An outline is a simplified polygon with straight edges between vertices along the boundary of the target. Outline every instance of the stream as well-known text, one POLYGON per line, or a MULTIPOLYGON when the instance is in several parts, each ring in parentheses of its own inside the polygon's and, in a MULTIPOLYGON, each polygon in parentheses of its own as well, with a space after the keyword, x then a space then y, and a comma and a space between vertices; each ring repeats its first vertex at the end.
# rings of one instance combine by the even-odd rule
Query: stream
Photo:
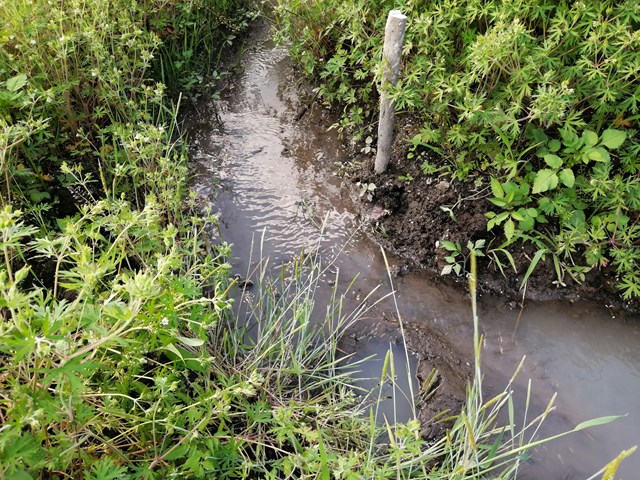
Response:
MULTIPOLYGON (((383 293, 395 289, 399 312, 409 336, 434 332, 464 359, 472 359, 472 321, 468 296, 426 272, 413 272, 395 277, 391 286, 380 248, 366 237, 353 197, 334 173, 336 163, 351 160, 336 134, 325 127, 335 121, 323 107, 314 102, 299 122, 295 118, 311 93, 299 82, 285 48, 272 45, 266 28, 257 28, 248 40, 237 77, 225 83, 219 100, 201 99, 185 119, 193 154, 193 187, 219 216, 222 239, 233 244, 233 269, 242 276, 250 273, 261 255, 269 256, 273 266, 288 262, 301 251, 319 247, 320 254, 340 270, 339 288, 345 288, 356 275, 360 276, 351 291, 354 303, 380 284, 383 293)), ((554 392, 558 392, 557 407, 544 424, 539 435, 550 435, 571 429, 580 422, 599 416, 628 414, 620 421, 573 434, 538 449, 521 470, 519 479, 586 479, 623 450, 640 442, 640 320, 634 316, 613 316, 608 309, 587 302, 527 303, 515 334, 514 330, 519 311, 500 298, 484 297, 479 299, 481 329, 484 336, 483 365, 486 395, 502 391, 523 356, 527 359, 515 385, 517 408, 524 409, 527 382, 531 379, 533 395, 530 415, 541 412, 554 392)), ((406 354, 393 320, 397 316, 391 297, 380 304, 376 313, 362 320, 360 338, 352 337, 356 357, 377 356, 364 364, 361 383, 366 388, 373 388, 366 378, 379 376, 383 357, 390 347, 397 359, 409 358, 408 374, 397 381, 406 395, 410 383, 417 390, 418 355, 406 354)), ((623 461, 616 478, 631 480, 640 476, 640 453, 623 461)), ((397 412, 398 420, 410 419, 409 402, 399 401, 382 409, 388 417, 397 412)), ((387 256, 392 267, 402 272, 403 260, 387 256)), ((326 278, 326 296, 334 280, 326 278)))

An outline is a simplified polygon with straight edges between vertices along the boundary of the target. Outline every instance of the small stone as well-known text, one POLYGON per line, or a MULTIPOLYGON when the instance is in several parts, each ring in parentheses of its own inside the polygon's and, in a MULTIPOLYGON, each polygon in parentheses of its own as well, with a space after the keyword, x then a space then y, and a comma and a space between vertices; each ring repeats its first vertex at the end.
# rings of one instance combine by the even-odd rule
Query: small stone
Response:
POLYGON ((437 191, 441 193, 449 189, 450 185, 450 183, 445 180, 441 180, 435 187, 437 191))

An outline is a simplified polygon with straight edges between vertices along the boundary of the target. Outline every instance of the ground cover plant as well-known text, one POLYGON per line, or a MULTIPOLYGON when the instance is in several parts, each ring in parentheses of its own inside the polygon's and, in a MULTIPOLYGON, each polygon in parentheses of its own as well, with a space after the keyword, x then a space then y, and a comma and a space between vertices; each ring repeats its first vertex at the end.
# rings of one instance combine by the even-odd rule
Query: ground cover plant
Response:
POLYGON ((338 336, 361 312, 343 312, 337 290, 315 329, 311 324, 317 280, 327 271, 304 256, 278 278, 263 274, 246 306, 247 324, 231 311, 228 245, 207 241, 216 219, 199 210, 197 199, 189 193, 187 149, 177 121, 179 103, 165 92, 194 89, 207 72, 191 70, 201 52, 208 60, 247 21, 246 3, 229 1, 147 2, 88 0, 56 1, 20 0, 0 2, 1 18, 5 19, 0 35, 0 192, 0 479, 249 478, 476 478, 504 470, 504 479, 513 476, 531 443, 540 417, 526 424, 522 432, 498 422, 495 408, 509 406, 508 391, 485 403, 478 395, 477 376, 469 395, 469 407, 455 419, 449 435, 435 442, 421 439, 418 424, 387 426, 391 445, 376 444, 381 429, 365 415, 371 403, 355 394, 337 353, 338 336), (504 434, 509 442, 496 442, 504 434))
POLYGON ((640 295, 638 210, 639 186, 637 179, 639 144, 637 132, 639 88, 640 6, 632 1, 563 2, 552 0, 521 0, 514 2, 469 0, 343 1, 317 1, 281 0, 278 4, 279 33, 292 41, 291 50, 304 72, 316 80, 321 99, 342 106, 342 120, 335 127, 349 130, 357 137, 375 132, 376 113, 384 26, 389 9, 400 8, 409 18, 403 51, 403 67, 398 85, 390 92, 400 113, 418 125, 405 147, 407 161, 420 163, 425 174, 490 185, 485 202, 490 202, 487 227, 499 237, 490 243, 508 267, 504 253, 523 243, 531 244, 538 260, 550 255, 558 272, 556 281, 562 285, 567 277, 581 282, 589 270, 607 268, 616 279, 619 291, 626 299, 640 295))

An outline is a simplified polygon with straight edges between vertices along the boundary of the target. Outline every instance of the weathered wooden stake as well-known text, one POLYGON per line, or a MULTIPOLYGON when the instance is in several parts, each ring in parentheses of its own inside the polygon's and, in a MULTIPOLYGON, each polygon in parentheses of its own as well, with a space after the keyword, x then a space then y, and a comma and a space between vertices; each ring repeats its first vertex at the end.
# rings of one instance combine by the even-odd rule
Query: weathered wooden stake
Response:
POLYGON ((395 122, 395 115, 394 104, 388 97, 386 91, 388 84, 395 86, 398 79, 403 40, 407 21, 407 17, 398 10, 390 10, 385 29, 385 38, 383 52, 383 79, 380 91, 380 114, 379 119, 377 153, 375 163, 375 173, 382 173, 386 171, 390 158, 395 122))

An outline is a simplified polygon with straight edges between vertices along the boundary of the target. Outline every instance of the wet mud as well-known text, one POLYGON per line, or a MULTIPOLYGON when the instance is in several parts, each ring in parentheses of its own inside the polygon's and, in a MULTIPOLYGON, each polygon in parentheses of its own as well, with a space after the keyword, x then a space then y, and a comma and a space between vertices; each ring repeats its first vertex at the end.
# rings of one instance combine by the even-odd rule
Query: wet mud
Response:
MULTIPOLYGON (((484 203, 468 196, 483 193, 466 191, 454 183, 421 179, 416 171, 412 181, 398 180, 399 170, 392 170, 384 177, 374 179, 361 171, 350 169, 350 178, 333 174, 344 166, 368 159, 354 154, 327 126, 337 121, 328 110, 312 100, 313 90, 298 77, 284 48, 271 43, 267 27, 256 28, 243 47, 244 56, 235 62, 235 75, 221 85, 221 100, 200 99, 188 113, 185 121, 192 144, 193 186, 204 208, 220 216, 220 237, 233 245, 232 267, 242 278, 252 282, 262 257, 268 256, 275 272, 302 251, 315 252, 330 269, 318 288, 316 301, 321 307, 334 287, 346 292, 345 309, 356 308, 371 290, 378 289, 377 303, 346 336, 340 348, 355 360, 369 358, 358 366, 360 387, 370 391, 377 388, 385 355, 391 350, 398 374, 395 384, 380 393, 385 399, 378 416, 404 421, 413 416, 411 394, 413 390, 425 436, 439 435, 446 426, 430 420, 444 410, 458 411, 471 375, 473 329, 468 296, 464 288, 435 273, 441 266, 434 253, 435 240, 463 240, 467 232, 455 225, 473 226, 478 232, 484 229, 484 203), (373 203, 360 197, 356 180, 377 183, 373 203), (425 403, 419 391, 435 371, 432 394, 425 403), (442 205, 452 205, 457 222, 451 223, 442 205), (388 252, 384 258, 380 245, 388 252)), ((487 396, 503 390, 523 356, 528 356, 521 375, 515 383, 517 410, 523 413, 528 382, 534 384, 529 415, 538 415, 555 392, 559 393, 558 407, 540 433, 550 435, 571 428, 581 421, 598 416, 629 413, 626 421, 569 437, 535 452, 534 459, 525 464, 519 478, 587 478, 623 449, 635 445, 640 424, 637 400, 640 387, 640 323, 639 318, 578 299, 540 303, 527 298, 522 309, 519 296, 488 294, 501 289, 486 287, 479 301, 483 346, 483 369, 487 396)), ((631 480, 640 468, 639 457, 624 461, 619 478, 631 480)), ((517 292, 518 277, 506 283, 517 292)))

